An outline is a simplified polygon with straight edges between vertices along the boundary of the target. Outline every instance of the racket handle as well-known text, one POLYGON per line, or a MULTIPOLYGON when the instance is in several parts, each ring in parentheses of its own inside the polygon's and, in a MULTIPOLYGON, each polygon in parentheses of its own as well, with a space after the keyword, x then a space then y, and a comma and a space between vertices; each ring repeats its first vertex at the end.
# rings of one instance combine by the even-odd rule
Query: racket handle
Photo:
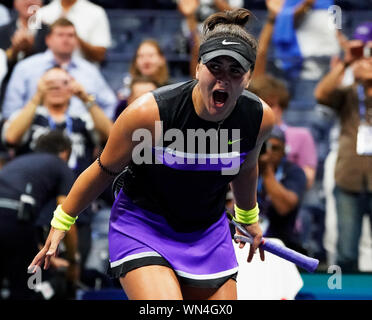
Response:
POLYGON ((292 262, 302 268, 312 273, 318 268, 319 260, 309 257, 296 251, 275 243, 269 240, 264 239, 260 246, 263 249, 282 258, 292 262))

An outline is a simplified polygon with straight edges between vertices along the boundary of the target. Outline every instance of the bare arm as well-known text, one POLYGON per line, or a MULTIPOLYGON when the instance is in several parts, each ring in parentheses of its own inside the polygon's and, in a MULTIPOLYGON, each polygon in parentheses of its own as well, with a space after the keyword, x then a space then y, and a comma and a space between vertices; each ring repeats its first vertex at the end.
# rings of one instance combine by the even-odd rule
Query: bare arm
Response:
POLYGON ((258 42, 259 43, 258 47, 256 60, 255 67, 253 75, 253 78, 258 77, 266 73, 267 61, 267 56, 268 50, 270 46, 271 41, 274 30, 274 26, 276 18, 282 9, 284 1, 282 0, 266 0, 266 4, 268 11, 268 16, 266 21, 261 31, 258 42))
POLYGON ((91 116, 93 120, 95 129, 99 132, 102 141, 106 141, 109 137, 110 131, 113 126, 113 124, 112 120, 108 118, 101 108, 95 103, 89 110, 91 116))
MULTIPOLYGON (((275 122, 275 117, 270 107, 262 101, 264 108, 263 117, 259 134, 257 140, 256 146, 249 154, 237 177, 231 182, 231 187, 234 197, 236 205, 243 210, 249 210, 255 207, 257 200, 257 190, 258 168, 257 161, 263 143, 268 137, 275 122)), ((245 226, 247 230, 252 236, 254 239, 253 245, 251 245, 248 257, 248 263, 252 260, 254 252, 255 252, 262 240, 262 232, 258 222, 250 225, 245 226)), ((264 254, 262 250, 260 250, 261 259, 264 260, 264 254)), ((240 243, 240 248, 244 247, 244 243, 240 243)))
POLYGON ((199 0, 182 0, 178 1, 178 10, 183 14, 186 20, 189 30, 191 34, 191 43, 190 66, 190 77, 195 78, 196 67, 198 62, 198 55, 200 43, 200 37, 198 29, 198 23, 196 18, 195 13, 199 5, 199 0))
MULTIPOLYGON (((134 131, 141 128, 149 130, 154 133, 154 122, 159 119, 156 103, 151 93, 146 95, 137 100, 122 113, 114 124, 105 147, 100 158, 102 164, 111 171, 115 172, 119 172, 129 163, 132 158, 132 152, 134 148, 139 142, 132 141, 132 136, 134 131)), ((75 182, 71 190, 62 206, 64 211, 72 216, 76 216, 82 211, 106 189, 109 184, 113 182, 113 178, 101 170, 96 160, 81 174, 75 182)))
POLYGON ((301 21, 301 20, 304 16, 313 6, 315 2, 315 0, 305 0, 297 6, 294 13, 295 24, 298 25, 301 21))
POLYGON ((100 46, 94 46, 85 41, 78 37, 79 41, 80 47, 85 57, 89 60, 93 62, 97 62, 101 63, 104 60, 107 48, 100 46))
POLYGON ((100 134, 101 140, 105 142, 108 138, 111 129, 113 125, 112 120, 108 118, 101 108, 98 105, 95 100, 94 96, 89 95, 85 90, 83 86, 72 78, 71 87, 74 95, 78 97, 87 107, 93 121, 95 130, 100 134))
POLYGON ((7 127, 5 133, 5 139, 8 144, 13 145, 19 145, 24 135, 30 128, 32 124, 35 114, 37 108, 40 104, 41 99, 39 94, 37 92, 33 97, 24 107, 14 119, 8 120, 6 125, 7 127))
MULTIPOLYGON (((139 142, 132 141, 132 134, 138 129, 142 128, 151 132, 153 139, 152 143, 155 143, 155 121, 160 119, 156 102, 152 94, 148 93, 125 109, 114 124, 108 140, 100 158, 103 165, 109 170, 115 172, 120 172, 129 162, 132 158, 132 152, 134 148, 139 142)), ((113 181, 114 177, 102 171, 96 160, 78 177, 62 205, 62 209, 70 216, 75 217, 82 211, 107 188, 109 184, 113 181)), ((56 256, 58 245, 65 236, 66 232, 52 227, 45 245, 33 260, 29 268, 34 271, 44 263, 44 268, 47 269, 50 263, 50 258, 56 256)))
POLYGON ((314 92, 315 97, 318 102, 326 105, 330 105, 329 99, 331 98, 331 94, 338 88, 340 84, 340 80, 344 73, 346 68, 345 62, 340 62, 335 66, 334 66, 328 74, 323 77, 323 78, 317 85, 314 92))
POLYGON ((313 186, 315 179, 316 173, 316 169, 312 167, 308 166, 301 167, 304 171, 306 178, 307 183, 306 188, 308 191, 313 186))
POLYGON ((217 9, 222 12, 227 10, 231 10, 233 9, 228 3, 226 0, 214 0, 214 3, 217 9))

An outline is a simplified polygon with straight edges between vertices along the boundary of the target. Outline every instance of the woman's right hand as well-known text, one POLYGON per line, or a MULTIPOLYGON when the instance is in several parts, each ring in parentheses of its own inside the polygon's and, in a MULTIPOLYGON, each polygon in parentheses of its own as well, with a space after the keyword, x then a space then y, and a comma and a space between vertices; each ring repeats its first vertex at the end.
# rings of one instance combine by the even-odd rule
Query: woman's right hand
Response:
POLYGON ((56 257, 57 255, 58 246, 61 241, 64 237, 66 233, 66 231, 55 229, 52 226, 44 246, 35 257, 29 266, 28 269, 30 272, 35 273, 37 269, 42 267, 41 266, 44 262, 44 270, 48 269, 50 265, 50 261, 52 257, 56 257))

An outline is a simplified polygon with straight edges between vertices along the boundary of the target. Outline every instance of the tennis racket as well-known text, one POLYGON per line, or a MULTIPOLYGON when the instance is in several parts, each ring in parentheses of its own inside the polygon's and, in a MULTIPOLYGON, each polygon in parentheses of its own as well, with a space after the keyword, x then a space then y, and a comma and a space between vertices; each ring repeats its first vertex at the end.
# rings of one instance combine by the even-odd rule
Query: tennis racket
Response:
MULTIPOLYGON (((263 239, 259 247, 267 251, 293 263, 311 273, 317 269, 320 260, 313 258, 309 257, 294 250, 278 244, 271 241, 267 239, 263 239)), ((229 214, 231 223, 244 235, 235 235, 234 239, 252 244, 253 242, 253 238, 243 226, 239 223, 235 221, 230 213, 229 214)))

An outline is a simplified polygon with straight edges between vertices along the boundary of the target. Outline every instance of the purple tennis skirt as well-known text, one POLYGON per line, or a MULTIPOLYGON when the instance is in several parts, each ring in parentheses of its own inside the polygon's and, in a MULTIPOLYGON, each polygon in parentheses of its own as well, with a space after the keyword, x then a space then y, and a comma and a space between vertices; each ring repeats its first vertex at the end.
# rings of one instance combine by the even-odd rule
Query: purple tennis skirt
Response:
POLYGON ((172 268, 178 277, 180 283, 194 287, 217 288, 231 278, 236 279, 238 268, 228 221, 226 215, 222 215, 220 219, 208 228, 188 233, 177 232, 169 226, 164 217, 141 208, 135 205, 127 195, 121 190, 116 199, 111 212, 108 240, 109 246, 110 267, 108 273, 114 278, 124 277, 127 272, 137 268, 149 265, 162 265, 172 268))

